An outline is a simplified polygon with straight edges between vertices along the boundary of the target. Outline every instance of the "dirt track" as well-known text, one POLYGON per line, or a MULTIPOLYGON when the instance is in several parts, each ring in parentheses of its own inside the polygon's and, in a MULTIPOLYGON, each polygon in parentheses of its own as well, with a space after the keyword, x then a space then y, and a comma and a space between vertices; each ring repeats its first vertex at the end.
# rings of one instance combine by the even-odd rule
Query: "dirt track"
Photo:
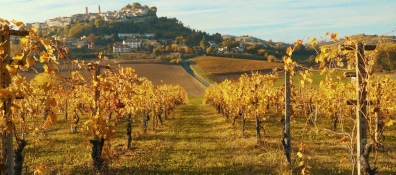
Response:
POLYGON ((199 95, 203 95, 206 87, 197 80, 187 73, 185 69, 180 65, 165 64, 151 63, 122 63, 121 66, 129 67, 133 67, 137 72, 138 76, 147 78, 152 81, 154 85, 169 84, 174 84, 174 85, 178 84, 183 87, 190 96, 199 95))

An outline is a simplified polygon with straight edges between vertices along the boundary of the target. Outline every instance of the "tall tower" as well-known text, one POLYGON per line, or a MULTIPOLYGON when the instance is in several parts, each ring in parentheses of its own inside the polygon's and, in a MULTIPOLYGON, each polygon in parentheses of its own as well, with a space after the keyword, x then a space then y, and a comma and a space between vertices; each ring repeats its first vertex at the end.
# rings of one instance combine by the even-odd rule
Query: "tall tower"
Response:
POLYGON ((85 7, 86 9, 86 18, 89 19, 88 8, 89 7, 85 7))
POLYGON ((100 5, 98 5, 99 16, 101 13, 100 5))

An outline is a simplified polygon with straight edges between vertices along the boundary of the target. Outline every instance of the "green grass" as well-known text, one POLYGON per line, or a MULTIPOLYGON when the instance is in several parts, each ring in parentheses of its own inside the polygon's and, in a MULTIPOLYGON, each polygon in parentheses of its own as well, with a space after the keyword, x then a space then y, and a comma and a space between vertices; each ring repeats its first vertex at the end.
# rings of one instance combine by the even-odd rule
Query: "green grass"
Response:
MULTIPOLYGON (((312 174, 351 174, 352 164, 347 160, 341 163, 339 161, 342 156, 350 156, 345 144, 340 142, 341 137, 326 131, 322 128, 332 128, 331 119, 319 118, 318 125, 319 130, 305 126, 305 117, 294 117, 291 124, 292 134, 292 173, 285 165, 285 160, 280 142, 282 129, 279 119, 283 116, 271 114, 264 122, 266 131, 262 142, 257 144, 254 131, 255 124, 252 118, 248 120, 245 137, 241 133, 240 119, 235 125, 231 125, 231 120, 217 113, 215 109, 202 103, 203 96, 190 97, 189 104, 180 106, 161 126, 153 130, 150 123, 148 133, 143 135, 140 127, 141 121, 138 115, 133 126, 133 149, 126 149, 125 122, 120 122, 116 129, 117 137, 111 141, 110 149, 104 154, 107 159, 103 174, 299 174, 300 169, 297 165, 302 159, 297 157, 298 145, 305 142, 309 148, 302 153, 306 156, 302 158, 312 166, 312 174)), ((80 127, 80 133, 70 134, 68 125, 63 125, 59 130, 48 133, 44 136, 29 140, 29 145, 25 150, 25 166, 29 174, 33 174, 35 167, 45 165, 47 174, 94 174, 90 154, 90 146, 84 130, 80 127)), ((386 127, 384 147, 380 152, 378 165, 381 173, 388 174, 396 171, 396 167, 393 166, 396 159, 396 154, 394 150, 396 143, 396 127, 386 127)))
MULTIPOLYGON (((319 86, 320 82, 326 78, 326 74, 321 75, 320 72, 321 71, 314 71, 311 78, 312 78, 312 83, 311 85, 315 87, 319 86)), ((351 72, 348 70, 335 70, 334 74, 332 75, 335 81, 338 75, 341 79, 341 81, 345 82, 350 81, 350 78, 343 78, 344 71, 345 72, 351 72)), ((298 88, 300 85, 300 81, 302 80, 302 76, 296 73, 296 75, 292 76, 292 81, 298 88)), ((285 80, 284 79, 285 77, 284 73, 279 73, 279 77, 278 81, 275 84, 275 86, 278 86, 283 85, 285 80)), ((306 81, 305 83, 307 83, 306 81)))

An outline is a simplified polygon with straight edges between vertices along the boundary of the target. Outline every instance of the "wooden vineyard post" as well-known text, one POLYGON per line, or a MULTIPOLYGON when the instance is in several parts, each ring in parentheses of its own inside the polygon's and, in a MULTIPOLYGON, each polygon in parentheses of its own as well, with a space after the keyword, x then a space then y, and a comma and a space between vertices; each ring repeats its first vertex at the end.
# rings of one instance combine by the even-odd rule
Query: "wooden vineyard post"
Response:
MULTIPOLYGON (((0 57, 2 58, 0 72, 0 85, 2 89, 7 88, 11 82, 11 78, 6 66, 10 63, 11 59, 9 55, 10 53, 10 36, 8 31, 8 27, 4 26, 1 26, 0 44, 4 51, 2 55, 0 57)), ((2 139, 2 155, 3 161, 6 165, 6 169, 5 174, 11 175, 14 174, 13 168, 14 164, 13 141, 13 134, 12 130, 8 130, 10 131, 3 132, 2 139)), ((6 121, 7 127, 10 123, 11 125, 10 117, 11 113, 10 112, 11 98, 6 98, 8 99, 4 99, 2 112, 3 112, 6 121)))
MULTIPOLYGON (((10 50, 10 35, 21 36, 25 36, 29 34, 27 31, 22 31, 10 30, 8 26, 4 26, 0 25, 0 45, 3 53, 0 53, 1 62, 0 63, 0 85, 1 89, 7 88, 11 82, 11 77, 8 70, 6 66, 11 63, 10 50)), ((7 175, 11 175, 15 174, 14 169, 14 161, 13 138, 13 134, 12 130, 7 129, 6 132, 3 132, 2 139, 2 157, 3 161, 6 165, 6 169, 5 174, 7 175)), ((10 117, 11 115, 11 102, 12 104, 11 98, 6 98, 8 99, 3 99, 3 106, 2 111, 6 121, 7 128, 11 128, 12 122, 10 117)))
POLYGON ((283 125, 283 130, 282 145, 284 149, 284 154, 285 154, 288 165, 291 166, 291 144, 290 125, 291 105, 291 94, 290 75, 290 71, 286 70, 285 71, 285 117, 282 122, 284 126, 283 125))
MULTIPOLYGON (((356 88, 357 100, 348 100, 348 105, 356 105, 356 125, 357 129, 356 142, 356 164, 358 175, 364 174, 366 168, 370 168, 368 164, 368 155, 364 156, 367 143, 367 118, 366 106, 370 103, 366 101, 367 95, 367 86, 368 76, 366 68, 367 59, 365 58, 364 51, 367 50, 374 50, 376 46, 374 45, 366 45, 360 42, 358 42, 355 47, 356 69, 355 73, 347 73, 346 75, 350 77, 356 77, 356 88)), ((348 50, 352 50, 350 46, 343 47, 348 50)))
POLYGON ((357 77, 356 80, 357 80, 356 84, 357 102, 356 108, 357 112, 356 112, 357 134, 357 165, 358 175, 362 174, 361 173, 361 168, 362 170, 360 158, 363 155, 365 146, 367 143, 367 133, 366 104, 365 104, 367 93, 366 89, 367 83, 367 72, 364 64, 366 61, 364 57, 364 45, 360 42, 356 44, 356 52, 355 50, 356 58, 356 73, 357 77))

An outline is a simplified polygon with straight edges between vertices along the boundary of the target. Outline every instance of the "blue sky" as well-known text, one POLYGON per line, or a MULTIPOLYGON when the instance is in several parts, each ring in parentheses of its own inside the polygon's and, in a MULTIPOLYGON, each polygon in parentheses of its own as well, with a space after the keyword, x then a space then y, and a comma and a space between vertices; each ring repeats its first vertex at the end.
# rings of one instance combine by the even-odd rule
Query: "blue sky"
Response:
MULTIPOLYGON (((381 35, 396 30, 396 0, 290 0, 171 0, 143 0, 137 1, 115 0, 0 0, 0 6, 2 9, 0 12, 0 18, 13 19, 25 22, 43 22, 47 19, 63 16, 70 16, 77 13, 84 13, 87 6, 90 12, 97 12, 99 4, 102 11, 118 10, 129 3, 138 2, 143 5, 154 6, 158 8, 157 16, 175 17, 191 28, 208 32, 212 34, 217 32, 222 34, 239 35, 248 35, 257 37, 266 40, 282 41, 291 43, 299 39, 307 40, 307 38, 323 36, 327 32, 338 32, 340 36, 345 36, 362 33, 369 34, 376 34, 381 35)), ((396 35, 396 31, 389 34, 396 35)))

